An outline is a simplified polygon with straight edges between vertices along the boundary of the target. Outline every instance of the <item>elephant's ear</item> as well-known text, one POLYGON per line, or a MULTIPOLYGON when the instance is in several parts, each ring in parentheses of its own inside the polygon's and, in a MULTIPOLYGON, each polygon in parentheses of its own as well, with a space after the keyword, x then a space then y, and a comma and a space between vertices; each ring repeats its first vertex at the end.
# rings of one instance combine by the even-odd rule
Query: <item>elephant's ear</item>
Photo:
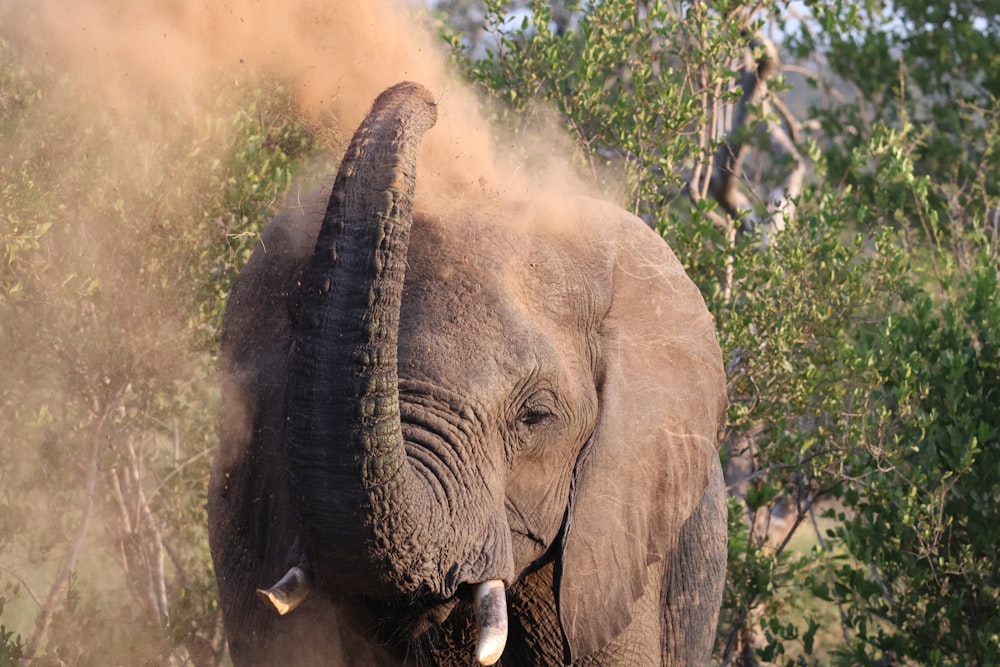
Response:
POLYGON ((666 243, 638 219, 619 212, 611 234, 614 246, 606 257, 606 278, 612 282, 607 313, 599 325, 600 366, 597 381, 599 408, 597 426, 576 465, 559 566, 557 597, 567 662, 602 649, 631 623, 633 605, 649 585, 661 586, 662 581, 647 582, 649 565, 665 558, 675 546, 682 527, 701 499, 713 467, 718 468, 717 431, 725 410, 725 378, 713 322, 700 294, 666 243))

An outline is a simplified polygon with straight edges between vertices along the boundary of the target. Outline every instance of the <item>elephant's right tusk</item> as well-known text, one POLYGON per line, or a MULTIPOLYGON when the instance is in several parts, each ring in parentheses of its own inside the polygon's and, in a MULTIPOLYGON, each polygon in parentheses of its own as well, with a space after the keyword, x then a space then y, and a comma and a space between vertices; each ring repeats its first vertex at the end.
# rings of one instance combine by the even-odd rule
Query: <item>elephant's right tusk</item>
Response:
POLYGON ((479 630, 479 641, 477 649, 477 659, 481 665, 493 665, 498 661, 504 649, 507 638, 508 624, 506 598, 503 582, 498 580, 489 580, 476 585, 473 593, 475 614, 479 630))
POLYGON ((280 615, 284 615, 295 609, 307 596, 310 590, 310 578, 306 571, 297 566, 292 566, 282 578, 269 589, 257 589, 257 594, 260 599, 267 603, 280 615))

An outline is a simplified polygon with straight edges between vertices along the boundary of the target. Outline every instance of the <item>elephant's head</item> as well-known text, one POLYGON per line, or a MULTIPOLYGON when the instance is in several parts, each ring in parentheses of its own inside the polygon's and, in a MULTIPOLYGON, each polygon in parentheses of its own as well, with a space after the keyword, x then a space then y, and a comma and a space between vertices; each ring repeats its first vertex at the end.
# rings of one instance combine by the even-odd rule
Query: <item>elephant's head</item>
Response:
MULTIPOLYGON (((557 199, 470 207, 460 216, 411 215, 417 150, 422 134, 435 123, 436 105, 426 89, 406 82, 383 93, 356 133, 338 174, 312 255, 302 274, 288 361, 283 448, 303 571, 324 595, 371 600, 388 608, 398 601, 430 617, 443 618, 458 599, 479 592, 497 605, 488 581, 511 585, 534 570, 554 562, 553 597, 567 657, 582 657, 603 648, 630 623, 634 604, 647 588, 651 564, 666 562, 677 547, 679 534, 717 474, 716 432, 724 410, 724 379, 712 321, 699 294, 665 243, 639 220, 608 204, 586 199, 557 199)), ((493 645, 482 648, 483 660, 495 660, 493 645)))

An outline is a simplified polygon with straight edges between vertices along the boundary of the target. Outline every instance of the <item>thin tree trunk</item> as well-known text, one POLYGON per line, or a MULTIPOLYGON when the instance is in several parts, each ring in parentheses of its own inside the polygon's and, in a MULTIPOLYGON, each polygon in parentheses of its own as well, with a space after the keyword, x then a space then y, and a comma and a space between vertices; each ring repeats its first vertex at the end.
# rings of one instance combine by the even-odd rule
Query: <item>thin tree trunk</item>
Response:
MULTIPOLYGON (((774 241, 774 234, 783 230, 796 214, 795 201, 801 193, 806 170, 805 160, 796 147, 793 138, 798 124, 784 105, 775 105, 789 123, 791 135, 770 117, 771 106, 768 97, 768 81, 779 69, 777 49, 766 37, 758 36, 751 41, 739 81, 744 94, 732 110, 732 119, 727 140, 720 146, 715 155, 708 191, 725 212, 730 222, 745 233, 763 225, 762 242, 765 246, 774 241), (764 220, 741 189, 744 159, 750 146, 750 137, 756 116, 754 108, 760 108, 763 116, 760 126, 766 131, 774 157, 791 159, 794 166, 784 182, 770 191, 762 207, 766 213, 764 220)), ((731 276, 727 268, 727 291, 731 276)))
POLYGON ((107 418, 107 411, 97 428, 97 432, 92 439, 90 451, 88 456, 84 486, 85 492, 82 517, 78 528, 70 544, 66 555, 41 610, 34 633, 29 641, 19 664, 26 666, 30 665, 44 640, 54 615, 68 587, 71 576, 75 570, 77 561, 88 531, 93 512, 96 482, 98 475, 98 461, 99 447, 107 418))

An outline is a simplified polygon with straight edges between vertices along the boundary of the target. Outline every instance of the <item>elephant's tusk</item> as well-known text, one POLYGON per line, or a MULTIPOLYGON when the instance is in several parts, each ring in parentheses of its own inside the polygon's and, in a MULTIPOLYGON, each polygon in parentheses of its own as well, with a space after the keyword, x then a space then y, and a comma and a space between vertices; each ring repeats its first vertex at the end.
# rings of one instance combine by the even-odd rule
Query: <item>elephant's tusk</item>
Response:
POLYGON ((284 615, 295 609, 307 596, 310 590, 310 578, 304 569, 293 565, 284 576, 269 589, 257 589, 257 594, 260 599, 267 603, 280 615, 284 615))
POLYGON ((481 665, 492 665, 498 661, 504 649, 507 639, 508 626, 506 596, 503 582, 498 580, 490 580, 478 584, 474 589, 474 608, 479 630, 479 641, 477 649, 477 659, 481 665))

